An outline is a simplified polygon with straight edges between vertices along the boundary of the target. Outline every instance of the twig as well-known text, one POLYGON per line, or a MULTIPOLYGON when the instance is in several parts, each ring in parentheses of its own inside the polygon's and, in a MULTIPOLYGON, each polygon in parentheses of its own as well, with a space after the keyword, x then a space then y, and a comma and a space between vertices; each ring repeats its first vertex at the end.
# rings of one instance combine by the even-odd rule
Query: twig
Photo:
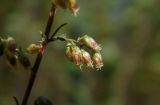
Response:
POLYGON ((57 34, 60 29, 66 25, 67 25, 67 23, 63 23, 65 24, 60 25, 55 31, 50 38, 52 40, 55 35, 57 34))

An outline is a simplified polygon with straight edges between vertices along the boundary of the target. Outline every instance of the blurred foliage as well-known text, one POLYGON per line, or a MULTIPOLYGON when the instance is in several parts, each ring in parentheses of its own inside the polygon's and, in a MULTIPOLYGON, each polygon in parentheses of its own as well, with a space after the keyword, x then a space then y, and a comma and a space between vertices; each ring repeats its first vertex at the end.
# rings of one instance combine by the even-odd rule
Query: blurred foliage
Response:
MULTIPOLYGON (((34 100, 39 96, 49 96, 55 105, 160 105, 160 30, 160 1, 158 0, 91 0, 77 0, 80 7, 80 13, 76 18, 68 11, 58 9, 53 28, 53 30, 61 24, 66 22, 70 24, 61 30, 60 34, 65 34, 70 37, 76 38, 81 35, 88 34, 94 37, 101 45, 103 49, 102 51, 105 65, 102 69, 102 71, 86 70, 81 71, 72 63, 67 60, 65 56, 65 45, 58 41, 53 44, 50 44, 41 64, 39 73, 30 98, 29 105, 33 105, 34 100)), ((40 38, 40 31, 44 31, 50 8, 50 0, 35 0, 31 1, 27 0, 1 0, 0 9, 0 35, 6 38, 8 36, 12 36, 16 39, 18 44, 24 48, 26 48, 30 43, 37 42, 40 38)), ((17 96, 20 101, 22 99, 29 75, 29 71, 25 71, 20 66, 16 70, 12 70, 7 66, 3 57, 0 57, 0 105, 14 105, 15 103, 11 96, 17 96)), ((29 57, 33 63, 35 58, 34 56, 29 57)))

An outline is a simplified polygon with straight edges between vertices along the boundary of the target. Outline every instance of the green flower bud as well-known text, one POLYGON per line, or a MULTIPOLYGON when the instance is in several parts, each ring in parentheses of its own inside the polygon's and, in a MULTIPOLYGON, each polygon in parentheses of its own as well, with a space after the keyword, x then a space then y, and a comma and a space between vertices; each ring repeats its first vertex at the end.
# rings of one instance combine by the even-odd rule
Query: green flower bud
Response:
POLYGON ((101 54, 99 52, 95 52, 93 55, 93 61, 95 65, 95 67, 98 69, 96 70, 100 70, 103 66, 103 62, 101 54))
POLYGON ((34 54, 39 52, 40 48, 40 46, 35 44, 30 44, 28 48, 27 47, 27 52, 30 54, 34 54))
POLYGON ((93 50, 98 52, 99 50, 100 52, 101 48, 99 44, 97 44, 97 42, 91 37, 87 35, 83 36, 82 39, 81 37, 79 41, 83 43, 85 45, 93 50))

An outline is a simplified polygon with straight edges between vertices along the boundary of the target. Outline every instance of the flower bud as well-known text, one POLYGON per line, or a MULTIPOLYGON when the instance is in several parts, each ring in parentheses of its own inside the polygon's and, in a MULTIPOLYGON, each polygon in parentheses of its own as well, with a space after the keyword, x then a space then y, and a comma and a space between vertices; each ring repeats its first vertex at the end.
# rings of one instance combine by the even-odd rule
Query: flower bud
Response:
POLYGON ((34 54, 39 52, 40 46, 35 44, 33 44, 29 45, 29 47, 27 48, 27 52, 31 54, 34 54))
POLYGON ((75 17, 76 15, 77 17, 77 14, 79 10, 79 8, 76 2, 76 0, 69 0, 69 7, 68 7, 75 17))
POLYGON ((71 61, 73 61, 73 57, 72 52, 73 51, 71 45, 72 47, 71 43, 68 43, 67 46, 66 50, 66 54, 67 58, 71 61))
POLYGON ((81 51, 84 63, 89 67, 93 68, 93 65, 90 54, 86 51, 83 49, 81 49, 81 51))
POLYGON ((16 42, 14 38, 12 37, 8 37, 6 41, 7 50, 9 50, 9 51, 14 53, 16 50, 16 42))
POLYGON ((73 59, 77 66, 78 65, 82 65, 83 62, 82 57, 81 51, 79 47, 78 46, 74 46, 73 49, 72 56, 73 54, 73 59))
POLYGON ((67 44, 66 54, 67 58, 73 62, 77 64, 75 65, 82 65, 83 63, 81 51, 79 47, 70 43, 67 44))
POLYGON ((26 54, 27 53, 24 53, 21 49, 17 52, 18 54, 18 60, 21 65, 26 69, 29 69, 31 66, 31 64, 26 54))
POLYGON ((97 51, 97 52, 101 50, 101 48, 99 44, 97 44, 97 42, 91 37, 87 35, 83 36, 79 41, 80 41, 88 47, 95 51, 97 51))
POLYGON ((96 70, 100 70, 102 68, 103 64, 103 62, 101 54, 99 52, 95 52, 93 55, 93 61, 95 65, 95 67, 98 69, 96 70))
POLYGON ((78 6, 77 5, 76 0, 52 0, 52 2, 55 6, 59 6, 63 8, 64 9, 70 9, 71 12, 76 16, 79 10, 78 6))

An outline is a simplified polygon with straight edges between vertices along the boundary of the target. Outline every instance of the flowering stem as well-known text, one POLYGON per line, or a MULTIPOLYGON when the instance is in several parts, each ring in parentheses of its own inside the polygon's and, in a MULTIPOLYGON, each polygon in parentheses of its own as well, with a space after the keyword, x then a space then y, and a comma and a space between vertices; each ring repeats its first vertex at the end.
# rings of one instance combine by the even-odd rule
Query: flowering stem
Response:
MULTIPOLYGON (((35 81, 38 70, 43 56, 43 53, 41 52, 40 51, 37 55, 37 57, 34 65, 32 69, 32 72, 31 72, 29 80, 26 91, 25 92, 21 105, 27 105, 28 100, 31 93, 32 87, 33 89, 34 81, 35 81)), ((48 43, 49 35, 51 30, 52 24, 53 24, 56 10, 56 8, 53 4, 52 7, 50 11, 47 25, 45 31, 45 37, 46 43, 47 41, 48 43)), ((43 46, 46 47, 47 45, 47 43, 43 46)))

